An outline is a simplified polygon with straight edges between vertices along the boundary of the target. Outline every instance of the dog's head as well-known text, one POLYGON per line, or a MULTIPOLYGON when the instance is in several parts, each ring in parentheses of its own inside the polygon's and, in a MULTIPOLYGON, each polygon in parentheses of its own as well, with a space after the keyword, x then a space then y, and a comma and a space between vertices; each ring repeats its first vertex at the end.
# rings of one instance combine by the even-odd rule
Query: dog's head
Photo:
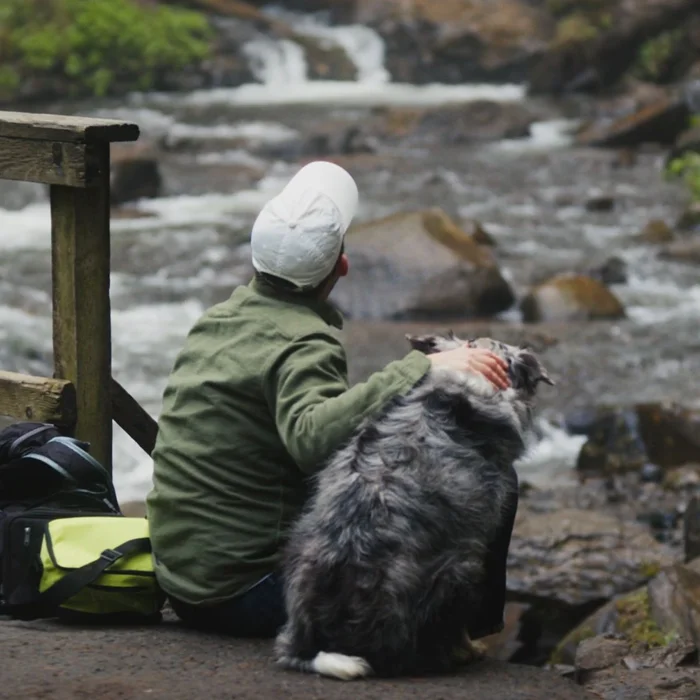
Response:
POLYGON ((406 336, 412 347, 426 354, 431 354, 457 348, 464 345, 488 350, 505 359, 508 364, 508 373, 513 389, 520 393, 530 397, 534 396, 540 382, 555 385, 537 356, 526 346, 514 346, 486 337, 464 340, 457 337, 451 330, 447 335, 443 336, 436 335, 406 336))

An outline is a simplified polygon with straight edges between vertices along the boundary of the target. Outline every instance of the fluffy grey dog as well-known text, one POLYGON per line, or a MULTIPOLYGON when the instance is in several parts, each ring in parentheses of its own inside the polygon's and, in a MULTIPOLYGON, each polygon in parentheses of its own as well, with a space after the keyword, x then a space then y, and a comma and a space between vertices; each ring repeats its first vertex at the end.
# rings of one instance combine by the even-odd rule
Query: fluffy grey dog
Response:
POLYGON ((501 629, 505 587, 505 562, 517 501, 517 482, 512 465, 525 451, 526 437, 532 425, 533 402, 539 382, 553 383, 533 352, 485 338, 464 342, 451 334, 447 337, 433 336, 407 337, 413 347, 428 354, 465 344, 489 349, 508 360, 511 388, 498 390, 480 374, 434 369, 411 392, 390 404, 381 416, 365 421, 343 449, 337 452, 319 475, 314 496, 290 535, 283 570, 288 621, 277 637, 275 648, 277 663, 283 667, 347 680, 372 674, 383 676, 448 671, 474 657, 471 639, 501 629))

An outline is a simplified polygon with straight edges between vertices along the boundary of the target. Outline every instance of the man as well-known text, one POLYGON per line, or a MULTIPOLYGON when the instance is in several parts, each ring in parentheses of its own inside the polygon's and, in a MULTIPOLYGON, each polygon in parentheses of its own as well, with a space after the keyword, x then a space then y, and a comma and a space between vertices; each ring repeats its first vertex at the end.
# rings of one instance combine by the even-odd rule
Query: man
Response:
POLYGON ((309 495, 309 478, 346 441, 364 418, 377 414, 388 401, 409 391, 434 364, 480 371, 501 389, 509 385, 503 360, 483 350, 463 348, 426 357, 415 350, 353 388, 348 387, 346 355, 332 328, 342 327, 341 316, 326 299, 339 279, 348 274, 349 264, 342 242, 358 205, 358 192, 354 180, 342 167, 326 162, 314 162, 301 169, 279 195, 266 204, 252 227, 251 244, 255 280, 234 290, 230 298, 206 311, 192 329, 176 361, 165 391, 154 458, 154 487, 146 499, 157 577, 181 620, 193 626, 244 636, 273 637, 285 619, 279 564, 286 533, 309 495))

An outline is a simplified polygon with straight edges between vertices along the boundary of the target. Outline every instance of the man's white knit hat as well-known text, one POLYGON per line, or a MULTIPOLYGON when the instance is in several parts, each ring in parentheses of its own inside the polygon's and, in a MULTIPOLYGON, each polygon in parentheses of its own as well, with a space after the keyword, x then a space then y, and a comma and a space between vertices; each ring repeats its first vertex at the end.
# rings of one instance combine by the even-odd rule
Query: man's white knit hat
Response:
POLYGON ((356 212, 358 203, 358 188, 352 176, 340 166, 326 161, 316 161, 305 166, 294 176, 282 191, 265 205, 254 223, 251 236, 252 262, 255 270, 281 278, 301 287, 314 287, 321 283, 332 271, 339 257, 344 236, 356 212))

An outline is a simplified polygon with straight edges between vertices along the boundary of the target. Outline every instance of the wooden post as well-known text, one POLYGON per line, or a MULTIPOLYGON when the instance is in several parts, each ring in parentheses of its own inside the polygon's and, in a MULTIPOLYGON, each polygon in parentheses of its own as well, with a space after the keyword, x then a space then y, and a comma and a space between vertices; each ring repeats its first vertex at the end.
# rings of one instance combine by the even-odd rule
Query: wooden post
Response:
POLYGON ((54 376, 71 382, 76 386, 77 414, 75 436, 91 443, 91 452, 106 468, 111 470, 112 420, 110 385, 111 380, 110 265, 110 215, 109 192, 110 157, 108 142, 92 145, 94 160, 94 185, 89 188, 77 188, 53 184, 50 189, 52 232, 53 319, 54 376))

